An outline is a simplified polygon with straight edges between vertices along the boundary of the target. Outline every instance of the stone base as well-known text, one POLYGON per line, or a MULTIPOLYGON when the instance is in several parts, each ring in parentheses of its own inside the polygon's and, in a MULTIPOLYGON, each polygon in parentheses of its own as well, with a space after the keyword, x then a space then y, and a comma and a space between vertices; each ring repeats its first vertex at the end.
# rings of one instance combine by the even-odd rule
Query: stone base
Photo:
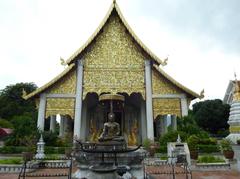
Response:
POLYGON ((225 138, 231 141, 232 143, 237 144, 237 140, 240 139, 240 133, 232 134, 233 133, 230 134, 225 138))

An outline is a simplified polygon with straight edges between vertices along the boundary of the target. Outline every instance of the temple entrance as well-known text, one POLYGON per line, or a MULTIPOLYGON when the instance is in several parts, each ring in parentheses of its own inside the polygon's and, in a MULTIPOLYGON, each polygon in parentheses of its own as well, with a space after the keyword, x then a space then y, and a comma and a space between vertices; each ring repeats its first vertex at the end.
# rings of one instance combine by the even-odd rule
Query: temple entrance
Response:
MULTIPOLYGON (((124 102, 116 100, 112 103, 112 108, 115 115, 115 122, 119 123, 120 129, 120 136, 124 137, 130 145, 136 145, 142 141, 142 135, 145 135, 145 131, 142 130, 142 127, 146 125, 143 123, 146 119, 145 114, 145 103, 140 94, 134 93, 130 95, 124 93, 122 94, 118 94, 124 96, 124 102)), ((83 115, 82 124, 86 123, 85 128, 85 140, 94 142, 98 141, 98 138, 102 132, 104 127, 104 123, 108 122, 108 114, 110 113, 111 109, 110 103, 103 102, 100 98, 96 93, 88 93, 84 101, 85 106, 84 108, 83 115)))

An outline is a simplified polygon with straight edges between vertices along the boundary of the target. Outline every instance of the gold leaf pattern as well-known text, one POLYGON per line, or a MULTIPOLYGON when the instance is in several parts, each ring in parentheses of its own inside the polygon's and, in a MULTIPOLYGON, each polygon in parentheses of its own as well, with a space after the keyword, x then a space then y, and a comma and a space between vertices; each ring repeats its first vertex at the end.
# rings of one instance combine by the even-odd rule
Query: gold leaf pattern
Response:
POLYGON ((103 32, 99 35, 89 51, 85 55, 83 58, 85 60, 84 69, 84 84, 83 97, 85 97, 88 92, 95 92, 99 94, 106 92, 116 93, 119 92, 125 92, 129 94, 129 95, 134 92, 138 92, 142 94, 145 98, 144 76, 144 57, 138 48, 134 43, 131 38, 129 34, 127 34, 126 29, 120 21, 119 17, 115 16, 111 16, 108 23, 104 28, 103 32))
POLYGON ((158 115, 165 115, 169 114, 174 115, 181 116, 181 108, 180 99, 153 99, 153 108, 154 118, 155 120, 158 115))
POLYGON ((54 94, 75 94, 76 88, 76 68, 75 68, 72 70, 64 77, 55 84, 54 85, 54 86, 47 91, 47 93, 54 94))
POLYGON ((46 117, 47 117, 51 115, 55 115, 59 114, 64 115, 70 115, 72 119, 74 118, 75 100, 76 99, 64 98, 49 98, 47 99, 46 110, 46 117))
POLYGON ((153 69, 152 72, 152 80, 153 94, 178 94, 185 93, 175 86, 169 81, 164 77, 157 72, 157 71, 153 69))

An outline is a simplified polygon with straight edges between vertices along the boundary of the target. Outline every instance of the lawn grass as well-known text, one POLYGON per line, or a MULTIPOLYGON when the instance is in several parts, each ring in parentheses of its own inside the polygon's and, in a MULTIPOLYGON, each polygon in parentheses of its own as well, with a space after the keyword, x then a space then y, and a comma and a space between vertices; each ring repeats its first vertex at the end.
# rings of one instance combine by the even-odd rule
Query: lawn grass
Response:
POLYGON ((23 161, 22 157, 13 157, 15 158, 1 159, 0 160, 0 164, 22 164, 23 162, 23 161))
POLYGON ((208 155, 206 155, 198 157, 197 163, 225 163, 225 160, 219 157, 212 156, 208 155))

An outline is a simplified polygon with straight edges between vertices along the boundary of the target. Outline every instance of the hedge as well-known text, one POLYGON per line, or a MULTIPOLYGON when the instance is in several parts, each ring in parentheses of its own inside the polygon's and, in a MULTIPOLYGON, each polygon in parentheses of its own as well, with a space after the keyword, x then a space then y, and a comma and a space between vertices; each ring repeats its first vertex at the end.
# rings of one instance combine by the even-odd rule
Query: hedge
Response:
MULTIPOLYGON (((3 154, 22 154, 20 153, 25 152, 29 151, 29 148, 25 146, 5 146, 1 148, 0 149, 0 153, 3 154)), ((55 147, 45 146, 45 154, 64 154, 66 149, 68 149, 68 147, 55 147)), ((36 152, 36 148, 35 148, 33 149, 31 150, 35 152, 36 152)))
POLYGON ((198 147, 199 152, 204 153, 209 153, 220 152, 220 148, 219 145, 203 145, 199 144, 198 147))

